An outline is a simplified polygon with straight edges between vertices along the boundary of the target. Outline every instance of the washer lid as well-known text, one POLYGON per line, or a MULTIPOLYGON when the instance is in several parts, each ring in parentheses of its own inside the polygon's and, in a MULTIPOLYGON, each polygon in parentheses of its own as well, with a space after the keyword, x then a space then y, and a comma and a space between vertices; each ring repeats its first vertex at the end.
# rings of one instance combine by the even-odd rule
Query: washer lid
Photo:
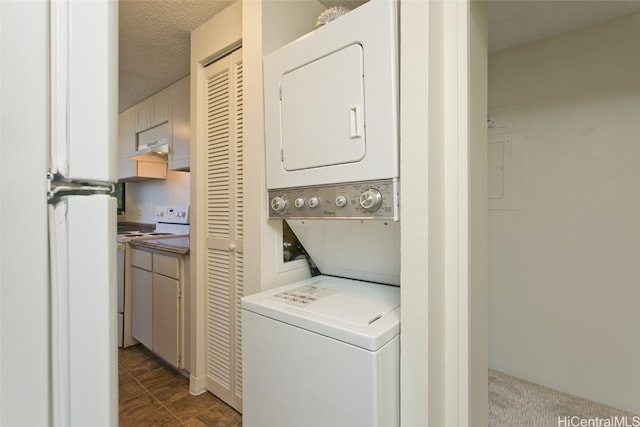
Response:
POLYGON ((373 351, 377 350, 400 332, 400 291, 398 287, 327 276, 318 276, 306 280, 249 296, 242 299, 242 308, 256 313, 354 345, 373 351))

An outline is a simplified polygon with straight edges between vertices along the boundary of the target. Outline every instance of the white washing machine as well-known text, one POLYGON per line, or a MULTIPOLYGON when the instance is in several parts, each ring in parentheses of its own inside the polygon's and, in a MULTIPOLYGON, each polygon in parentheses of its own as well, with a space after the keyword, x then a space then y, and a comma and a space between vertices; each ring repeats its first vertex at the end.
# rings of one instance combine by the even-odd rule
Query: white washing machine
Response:
POLYGON ((243 425, 247 427, 340 427, 391 427, 399 425, 399 365, 400 287, 326 276, 317 276, 306 280, 242 298, 243 350, 243 425))

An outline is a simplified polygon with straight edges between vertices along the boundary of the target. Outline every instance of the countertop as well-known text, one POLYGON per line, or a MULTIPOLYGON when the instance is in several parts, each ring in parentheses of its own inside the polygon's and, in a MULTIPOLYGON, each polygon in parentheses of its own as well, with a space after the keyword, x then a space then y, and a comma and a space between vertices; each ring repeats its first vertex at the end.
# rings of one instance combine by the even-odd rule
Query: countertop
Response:
POLYGON ((185 255, 189 253, 189 237, 174 237, 170 238, 166 238, 145 240, 134 240, 130 242, 130 246, 154 249, 185 255))

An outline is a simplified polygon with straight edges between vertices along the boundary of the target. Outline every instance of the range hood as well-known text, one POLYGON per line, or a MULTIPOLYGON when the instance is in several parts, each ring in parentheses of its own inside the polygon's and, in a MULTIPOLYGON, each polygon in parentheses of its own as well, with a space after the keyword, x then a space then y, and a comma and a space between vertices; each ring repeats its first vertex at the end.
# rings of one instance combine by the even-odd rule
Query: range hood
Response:
POLYGON ((169 128, 168 121, 162 124, 137 134, 137 151, 128 155, 128 159, 132 160, 148 162, 164 163, 167 162, 169 147, 169 128))

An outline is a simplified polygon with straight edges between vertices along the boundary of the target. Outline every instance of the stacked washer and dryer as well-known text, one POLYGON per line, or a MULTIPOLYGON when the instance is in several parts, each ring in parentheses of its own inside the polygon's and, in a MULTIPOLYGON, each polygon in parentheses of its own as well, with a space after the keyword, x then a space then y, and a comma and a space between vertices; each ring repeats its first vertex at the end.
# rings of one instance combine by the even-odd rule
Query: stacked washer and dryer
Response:
POLYGON ((286 220, 322 274, 311 278, 242 298, 243 425, 247 427, 325 426, 398 426, 399 422, 400 257, 398 113, 398 52, 397 3, 389 0, 373 0, 264 57, 266 160, 269 220, 286 220))

